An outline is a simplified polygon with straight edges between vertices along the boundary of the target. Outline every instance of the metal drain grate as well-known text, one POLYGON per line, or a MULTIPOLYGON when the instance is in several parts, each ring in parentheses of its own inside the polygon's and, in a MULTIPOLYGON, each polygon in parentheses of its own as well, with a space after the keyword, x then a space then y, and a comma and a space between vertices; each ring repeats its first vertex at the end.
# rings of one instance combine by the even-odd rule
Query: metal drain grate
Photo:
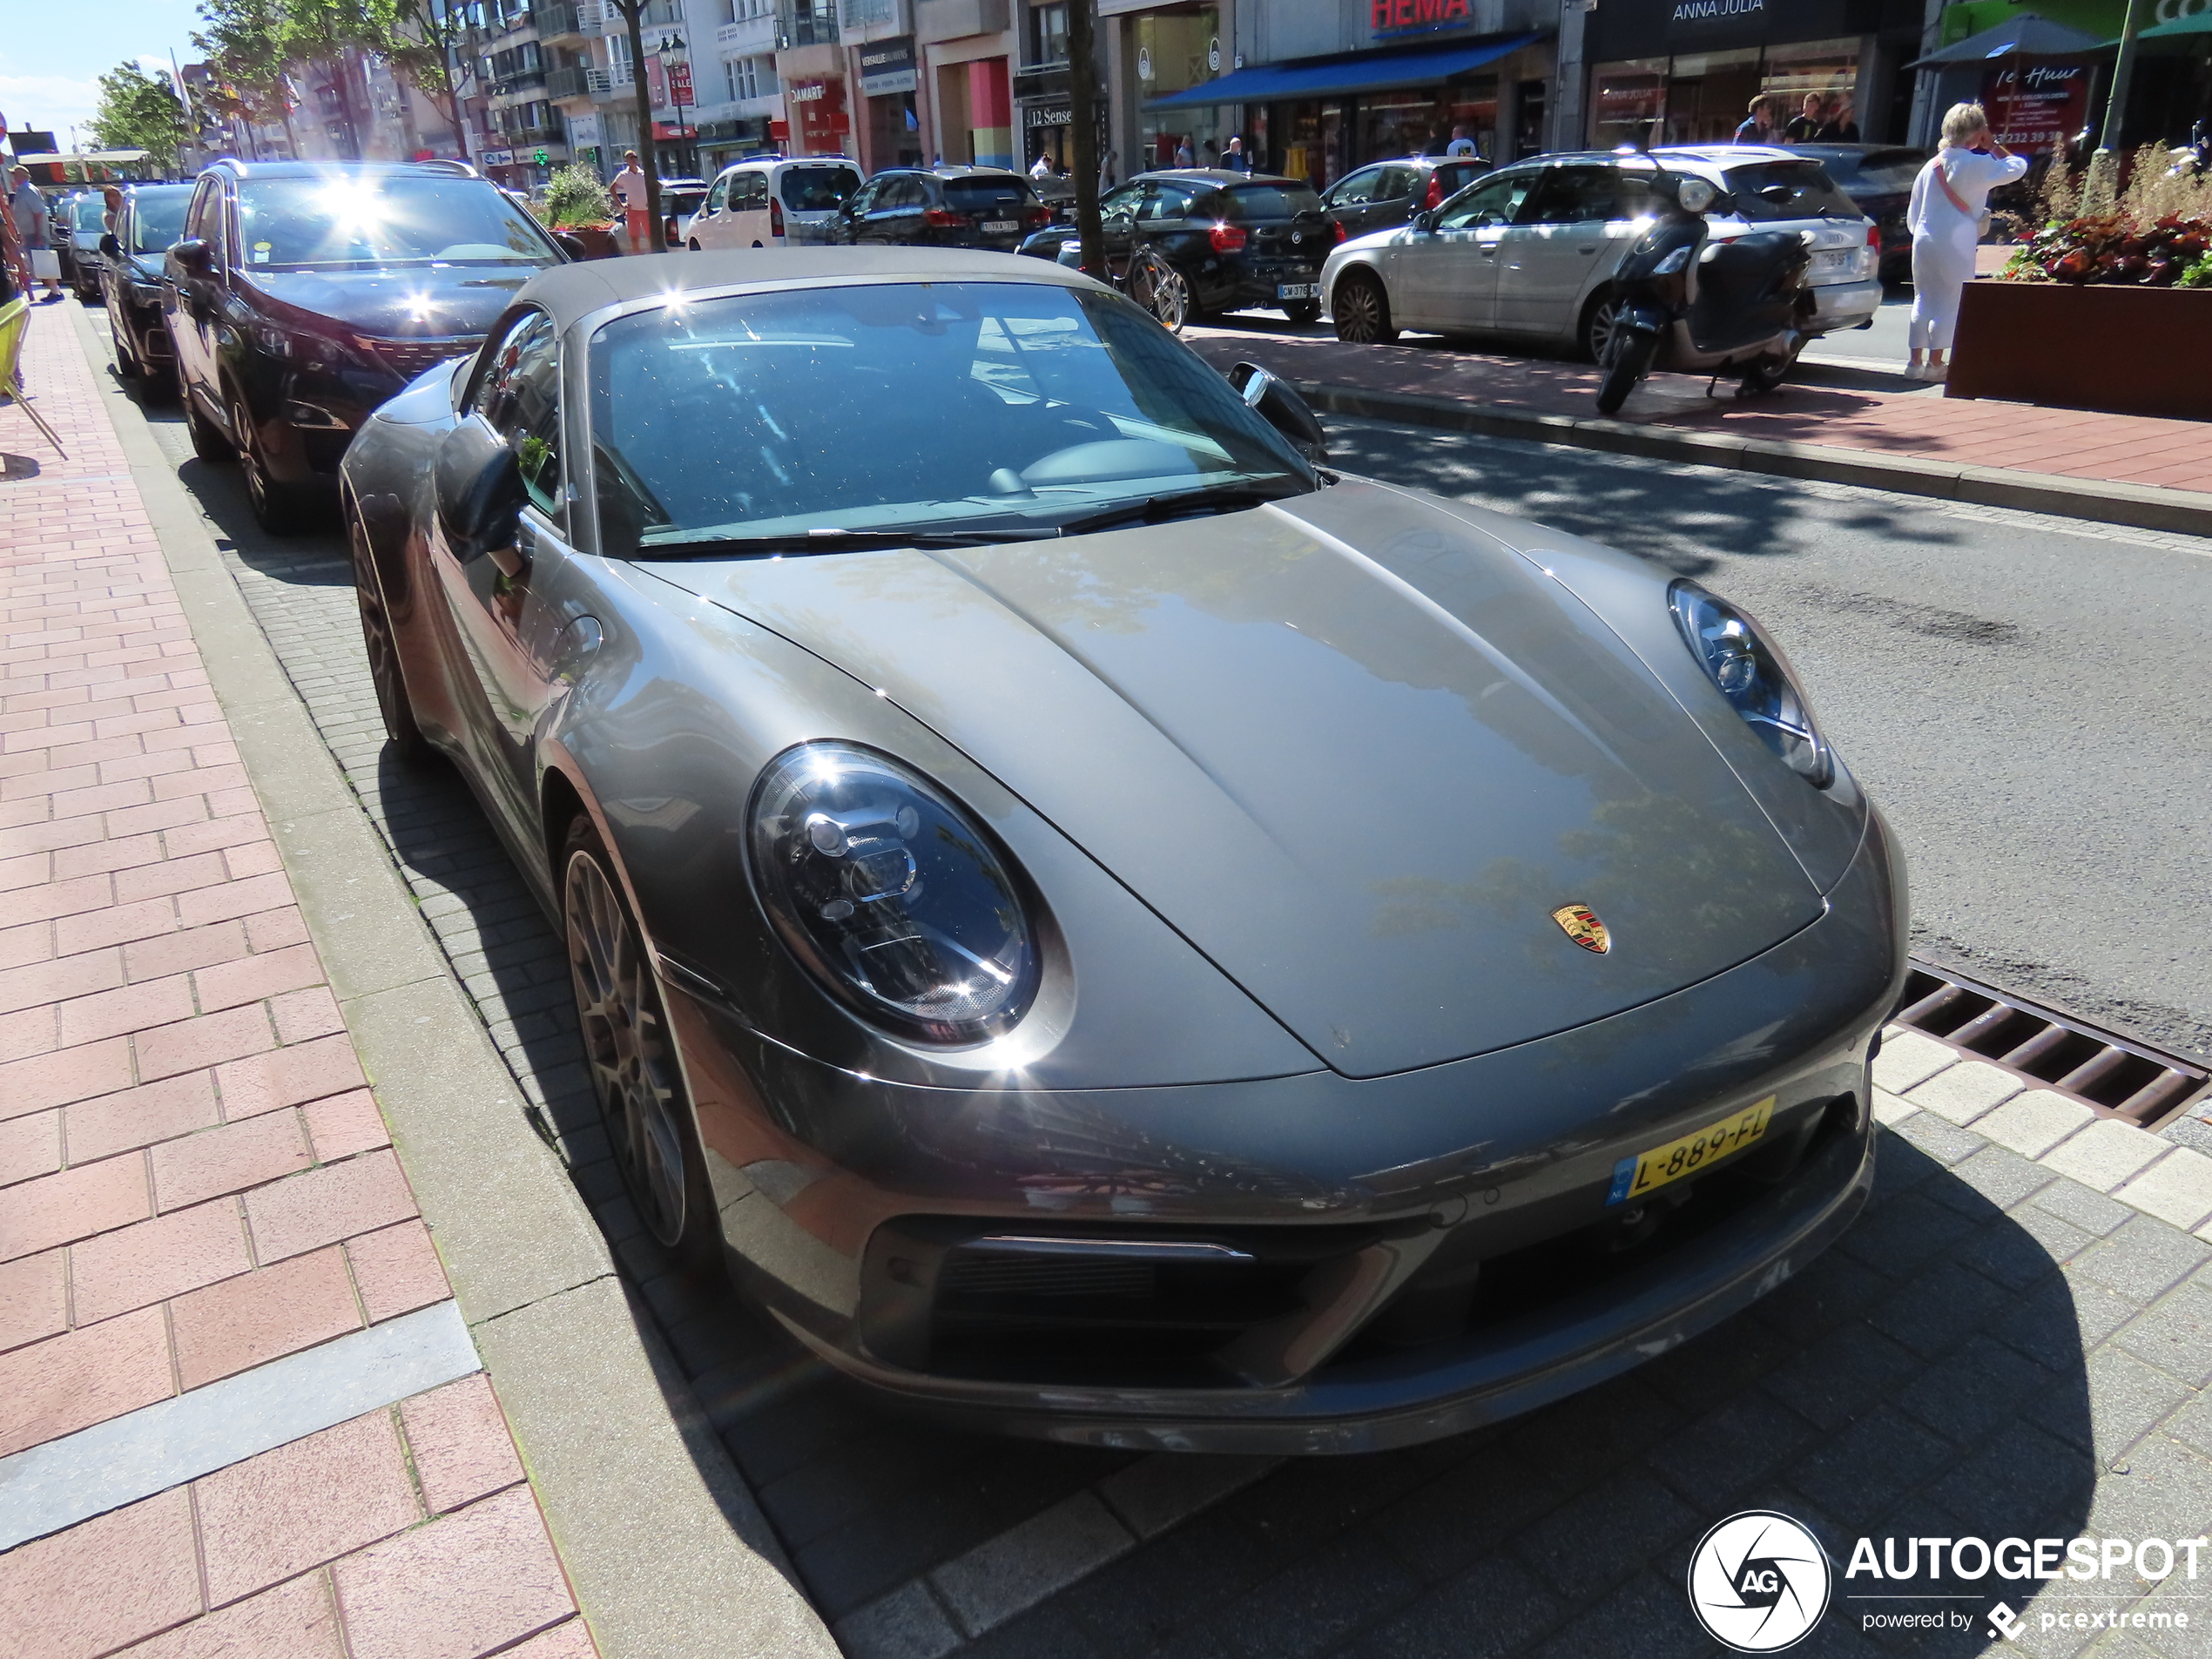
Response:
POLYGON ((1892 1021, 2081 1102, 2099 1114, 2153 1130, 2180 1116, 2207 1090, 2208 1071, 2182 1058, 2089 1025, 2054 1010, 1916 959, 1892 1021))

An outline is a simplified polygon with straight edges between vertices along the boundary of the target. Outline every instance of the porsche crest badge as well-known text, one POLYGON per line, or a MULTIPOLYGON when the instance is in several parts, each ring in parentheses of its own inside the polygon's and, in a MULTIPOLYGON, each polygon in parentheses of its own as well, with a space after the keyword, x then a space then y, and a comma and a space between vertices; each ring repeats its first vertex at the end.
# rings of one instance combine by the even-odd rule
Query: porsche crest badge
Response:
POLYGON ((1595 954, 1608 954, 1611 947, 1610 934, 1607 927, 1593 910, 1582 904, 1570 903, 1554 909, 1551 914, 1552 919, 1575 944, 1595 954))

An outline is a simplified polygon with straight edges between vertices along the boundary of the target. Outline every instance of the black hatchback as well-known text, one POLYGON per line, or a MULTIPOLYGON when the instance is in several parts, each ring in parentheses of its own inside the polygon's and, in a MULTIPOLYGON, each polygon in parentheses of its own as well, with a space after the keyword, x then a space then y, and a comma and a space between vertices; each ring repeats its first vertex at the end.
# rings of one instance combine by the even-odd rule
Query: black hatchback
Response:
POLYGON ((239 459, 258 522, 271 531, 290 530, 328 493, 350 438, 371 412, 428 369, 475 348, 529 276, 568 256, 536 220, 464 164, 246 163, 226 158, 199 174, 185 217, 183 237, 166 253, 165 311, 193 448, 204 460, 239 459))
POLYGON ((1468 184, 1491 171, 1491 164, 1476 157, 1414 156, 1372 164, 1356 170, 1328 186, 1320 198, 1331 220, 1342 227, 1345 239, 1407 223, 1415 212, 1439 206, 1468 184))
POLYGON ((948 165, 933 168, 891 169, 879 172, 843 203, 827 226, 827 240, 844 245, 917 245, 1014 252, 1023 239, 1053 218, 1026 177, 1004 169, 948 165))
MULTIPOLYGON (((1102 198, 1101 211, 1108 261, 1119 270, 1140 236, 1179 271, 1190 289, 1193 315, 1249 307, 1281 307, 1294 323, 1311 323, 1321 314, 1319 273, 1323 260, 1344 233, 1331 223, 1318 195, 1303 180, 1221 170, 1179 169, 1142 174, 1102 198)), ((1080 264, 1074 227, 1055 226, 1030 239, 1021 251, 1071 266, 1080 264)))

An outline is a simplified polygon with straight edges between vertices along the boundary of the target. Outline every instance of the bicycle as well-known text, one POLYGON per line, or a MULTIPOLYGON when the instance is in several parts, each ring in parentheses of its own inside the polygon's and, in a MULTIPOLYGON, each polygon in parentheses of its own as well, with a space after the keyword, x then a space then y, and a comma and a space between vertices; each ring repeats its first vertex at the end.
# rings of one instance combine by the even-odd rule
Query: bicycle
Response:
POLYGON ((1180 335, 1189 318, 1190 308, 1189 285, 1180 272, 1155 248, 1132 220, 1127 222, 1131 247, 1116 271, 1110 253, 1106 260, 1105 280, 1150 314, 1171 332, 1180 335))

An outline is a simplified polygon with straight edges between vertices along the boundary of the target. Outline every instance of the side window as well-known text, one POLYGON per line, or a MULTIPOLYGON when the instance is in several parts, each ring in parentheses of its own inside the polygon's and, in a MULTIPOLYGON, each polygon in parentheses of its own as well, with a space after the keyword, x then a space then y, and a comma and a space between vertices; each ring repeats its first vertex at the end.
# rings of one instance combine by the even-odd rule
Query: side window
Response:
POLYGON ((762 173, 755 172, 738 176, 733 184, 732 200, 734 207, 748 211, 762 211, 768 206, 770 196, 768 176, 762 173))
POLYGON ((1435 226, 1440 229, 1478 228, 1514 223, 1538 176, 1533 172, 1519 172, 1492 176, 1461 193, 1441 209, 1435 226))
POLYGON ((1143 186, 1132 184, 1122 186, 1102 199, 1100 206, 1102 216, 1115 215, 1135 216, 1144 195, 1143 186))
POLYGON ((215 242, 217 254, 220 255, 219 217, 213 206, 219 196, 219 184, 213 177, 202 179, 188 209, 184 234, 185 239, 206 239, 215 242))
POLYGON ((558 342, 555 324, 543 313, 532 312, 519 319, 504 337, 482 374, 472 402, 473 410, 503 436, 516 455, 529 497, 543 511, 558 512, 561 495, 558 342))
POLYGON ((1616 172, 1611 167, 1555 166, 1546 170, 1539 185, 1521 208, 1517 222, 1524 224, 1568 224, 1614 218, 1616 172))
POLYGON ((710 191, 705 207, 705 212, 710 214, 720 212, 723 208, 732 182, 732 177, 726 175, 717 179, 710 191))
POLYGON ((1347 206, 1365 205, 1375 199, 1384 170, 1371 168, 1353 172, 1332 187, 1325 199, 1329 206, 1347 206))
POLYGON ((1189 188, 1174 184, 1161 182, 1149 187, 1138 218, 1144 222, 1179 219, 1189 215, 1194 194, 1189 188))
POLYGON ((1374 193, 1377 200, 1390 200, 1410 197, 1415 192, 1419 175, 1414 169, 1400 166, 1392 166, 1383 170, 1379 182, 1374 193))
POLYGON ((865 185, 850 199, 846 206, 855 215, 864 213, 873 208, 883 188, 881 181, 874 181, 865 185))

